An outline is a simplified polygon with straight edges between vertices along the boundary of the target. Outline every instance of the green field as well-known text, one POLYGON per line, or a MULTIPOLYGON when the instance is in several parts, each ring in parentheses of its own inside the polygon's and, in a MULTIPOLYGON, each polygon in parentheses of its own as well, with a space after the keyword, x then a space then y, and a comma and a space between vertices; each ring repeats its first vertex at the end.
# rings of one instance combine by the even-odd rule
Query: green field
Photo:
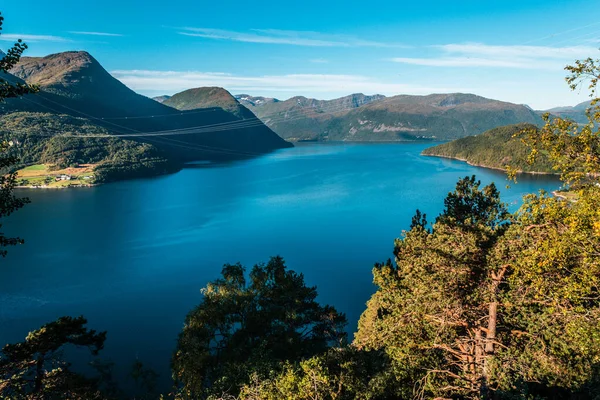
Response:
POLYGON ((44 171, 46 170, 46 166, 42 164, 36 164, 38 165, 33 165, 23 168, 22 171, 44 171))
POLYGON ((86 164, 75 167, 71 167, 57 170, 52 170, 47 165, 39 164, 29 166, 17 171, 17 182, 19 186, 31 187, 34 186, 54 187, 52 188, 86 185, 93 183, 94 179, 93 164, 86 164), (56 180, 62 174, 71 176, 71 180, 56 180), (83 178, 88 176, 88 180, 83 178))

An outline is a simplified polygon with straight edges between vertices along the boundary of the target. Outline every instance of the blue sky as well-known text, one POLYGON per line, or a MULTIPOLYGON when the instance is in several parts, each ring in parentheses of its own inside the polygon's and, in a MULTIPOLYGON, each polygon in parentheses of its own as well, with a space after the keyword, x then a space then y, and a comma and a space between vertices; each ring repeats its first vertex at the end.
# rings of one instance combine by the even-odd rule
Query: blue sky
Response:
POLYGON ((172 94, 191 87, 222 86, 235 94, 244 93, 282 98, 298 95, 327 99, 358 92, 369 94, 426 94, 436 92, 468 92, 543 109, 561 105, 573 105, 588 98, 585 92, 571 92, 564 82, 564 65, 588 56, 600 58, 600 7, 593 7, 590 1, 494 1, 369 1, 355 2, 330 0, 274 1, 114 1, 32 0, 25 2, 4 0, 0 8, 5 18, 3 33, 0 37, 0 48, 5 49, 16 37, 22 37, 31 46, 26 55, 39 56, 67 50, 86 50, 96 57, 109 72, 133 89, 147 95, 172 94))

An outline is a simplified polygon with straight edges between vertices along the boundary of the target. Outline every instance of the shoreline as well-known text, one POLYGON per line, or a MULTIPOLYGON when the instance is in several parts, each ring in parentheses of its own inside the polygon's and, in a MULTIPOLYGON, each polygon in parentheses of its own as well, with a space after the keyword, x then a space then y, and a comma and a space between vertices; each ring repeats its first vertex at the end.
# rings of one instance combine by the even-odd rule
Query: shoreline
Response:
POLYGON ((23 186, 23 185, 13 187, 16 189, 40 189, 57 190, 62 189, 77 188, 81 188, 85 187, 86 188, 93 187, 101 185, 102 184, 78 184, 78 185, 56 186, 50 186, 44 185, 40 186, 32 185, 27 185, 23 186))
MULTIPOLYGON (((506 168, 495 167, 478 164, 473 163, 465 159, 454 157, 442 155, 431 154, 427 154, 421 153, 422 156, 431 157, 435 157, 449 159, 464 162, 471 166, 489 169, 506 172, 506 168)), ((548 175, 559 176, 560 174, 552 172, 528 171, 517 170, 516 173, 518 174, 541 175, 548 175)))

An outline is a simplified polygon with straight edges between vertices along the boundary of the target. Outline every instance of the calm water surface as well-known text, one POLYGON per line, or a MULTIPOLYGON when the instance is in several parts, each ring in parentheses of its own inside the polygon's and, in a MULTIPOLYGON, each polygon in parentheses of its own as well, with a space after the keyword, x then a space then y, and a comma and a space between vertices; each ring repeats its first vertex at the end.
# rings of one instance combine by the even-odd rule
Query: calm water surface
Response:
POLYGON ((371 270, 374 262, 390 258, 394 240, 408 225, 417 207, 433 218, 441 211, 444 198, 460 176, 475 174, 485 183, 496 182, 506 202, 515 210, 523 194, 543 189, 550 191, 560 187, 557 179, 541 176, 521 177, 518 184, 507 190, 504 173, 469 166, 462 162, 419 156, 420 152, 431 143, 330 145, 306 144, 252 160, 219 167, 188 168, 174 175, 87 188, 57 191, 31 190, 19 193, 31 197, 32 203, 12 216, 2 228, 5 233, 26 238, 26 244, 9 250, 7 258, 0 261, 0 344, 22 340, 29 331, 62 315, 86 315, 92 328, 109 331, 103 356, 123 365, 129 365, 137 357, 161 373, 164 384, 168 378, 169 359, 185 316, 201 299, 199 289, 209 281, 218 278, 222 265, 239 261, 249 267, 274 255, 282 255, 290 268, 304 273, 307 283, 318 287, 320 301, 331 304, 348 315, 350 332, 355 330, 357 320, 373 290, 371 270))

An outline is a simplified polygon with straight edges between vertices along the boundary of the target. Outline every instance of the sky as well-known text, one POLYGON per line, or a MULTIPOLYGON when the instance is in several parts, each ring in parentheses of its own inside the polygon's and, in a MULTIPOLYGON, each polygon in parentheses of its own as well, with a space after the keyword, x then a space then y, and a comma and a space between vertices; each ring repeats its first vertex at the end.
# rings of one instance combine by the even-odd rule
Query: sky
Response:
POLYGON ((587 57, 600 58, 600 7, 593 6, 593 1, 490 0, 360 1, 314 0, 202 1, 30 0, 26 2, 0 0, 0 10, 5 19, 0 41, 0 49, 6 50, 16 38, 22 38, 29 46, 26 56, 41 56, 69 50, 87 50, 115 77, 134 90, 147 96, 170 95, 196 86, 221 86, 233 93, 286 99, 297 94, 326 100, 354 93, 394 95, 465 92, 542 109, 579 103, 588 99, 586 89, 571 91, 565 82, 564 66, 587 57))

